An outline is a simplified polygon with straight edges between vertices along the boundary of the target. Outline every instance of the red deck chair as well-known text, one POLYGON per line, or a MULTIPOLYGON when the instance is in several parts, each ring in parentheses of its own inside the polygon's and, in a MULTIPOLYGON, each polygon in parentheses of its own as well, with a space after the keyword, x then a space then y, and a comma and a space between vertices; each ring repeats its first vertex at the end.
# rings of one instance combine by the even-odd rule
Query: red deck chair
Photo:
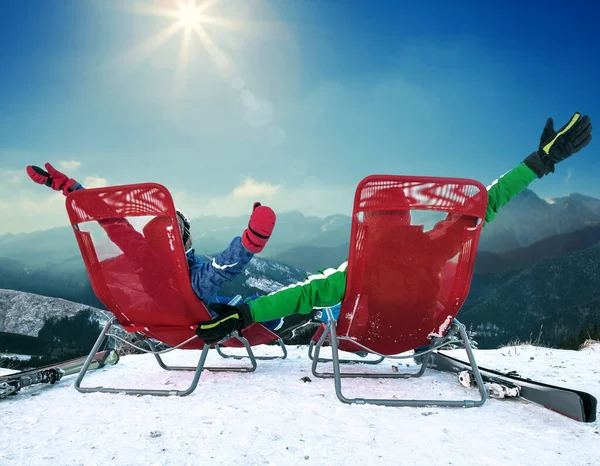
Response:
POLYGON ((66 201, 67 211, 95 294, 114 316, 107 322, 90 353, 75 383, 75 388, 81 392, 98 392, 187 396, 195 390, 203 369, 218 371, 250 372, 256 370, 256 359, 274 358, 254 356, 251 346, 276 342, 283 348, 283 359, 287 355, 285 346, 278 336, 260 324, 254 324, 243 331, 243 336, 235 333, 219 344, 229 347, 245 347, 251 363, 251 367, 204 367, 210 346, 199 339, 194 333, 198 323, 211 319, 209 312, 195 294, 191 286, 187 264, 171 195, 165 187, 154 183, 138 184, 80 190, 70 193, 66 201), (130 341, 108 333, 115 320, 127 332, 147 341, 160 366, 167 370, 196 371, 191 384, 186 390, 130 389, 97 387, 91 388, 81 387, 81 383, 94 355, 107 337, 111 336, 133 346, 130 341), (176 349, 202 349, 197 367, 168 366, 162 361, 160 354, 176 349), (159 352, 151 339, 157 340, 171 347, 159 352))
POLYGON ((344 403, 364 403, 397 406, 481 406, 488 398, 464 327, 455 317, 467 297, 470 286, 474 261, 487 204, 487 189, 479 182, 463 179, 381 175, 373 175, 362 180, 357 187, 353 209, 350 250, 345 294, 337 321, 327 309, 329 319, 316 344, 312 367, 314 376, 334 378, 337 397, 344 403), (481 400, 418 400, 347 398, 342 394, 341 379, 345 377, 377 377, 396 378, 419 377, 425 372, 430 352, 449 344, 450 339, 457 337, 457 332, 463 342, 480 389, 481 400), (414 357, 397 355, 419 348, 426 348, 420 370, 415 373, 366 374, 362 373, 341 373, 339 350, 354 351, 362 350, 381 357, 414 357), (326 342, 332 346, 333 373, 317 372, 320 349, 326 342))

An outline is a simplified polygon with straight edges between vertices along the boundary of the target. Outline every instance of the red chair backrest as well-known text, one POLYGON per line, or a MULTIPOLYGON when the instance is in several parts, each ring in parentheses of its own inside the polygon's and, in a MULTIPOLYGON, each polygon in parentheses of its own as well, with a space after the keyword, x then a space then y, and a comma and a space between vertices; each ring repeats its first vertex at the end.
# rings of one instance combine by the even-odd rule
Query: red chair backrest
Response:
MULTIPOLYGON (((189 272, 172 198, 168 190, 164 186, 154 183, 137 184, 80 190, 70 193, 66 200, 68 214, 95 294, 114 315, 124 329, 131 332, 140 332, 174 347, 195 335, 194 330, 199 322, 209 320, 210 314, 191 287, 189 272)), ((265 331, 244 333, 252 345, 275 340, 277 336, 263 327, 265 331), (260 334, 258 340, 252 334, 260 334)), ((187 349, 203 347, 203 342, 196 338, 181 348, 187 349)))
POLYGON ((362 180, 357 187, 354 203, 346 289, 337 326, 338 335, 346 336, 382 354, 393 355, 431 343, 431 337, 444 334, 466 298, 469 290, 477 246, 487 205, 487 190, 480 182, 462 179, 380 175, 373 175, 362 180), (440 217, 434 228, 432 218, 435 213, 440 217))

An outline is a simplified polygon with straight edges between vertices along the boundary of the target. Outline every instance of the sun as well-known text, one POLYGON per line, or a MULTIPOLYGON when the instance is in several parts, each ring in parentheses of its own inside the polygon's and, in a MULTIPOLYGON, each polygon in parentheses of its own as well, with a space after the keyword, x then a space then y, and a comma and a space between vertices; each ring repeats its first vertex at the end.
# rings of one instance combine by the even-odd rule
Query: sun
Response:
POLYGON ((122 67, 126 72, 131 72, 143 62, 150 59, 158 49, 179 33, 180 45, 177 60, 177 68, 174 78, 174 86, 180 91, 185 91, 185 83, 191 47, 197 44, 202 46, 206 52, 206 57, 217 67, 230 70, 235 68, 233 61, 211 36, 207 27, 218 27, 240 33, 248 24, 218 15, 220 0, 146 0, 146 2, 135 3, 129 11, 137 15, 158 17, 167 20, 166 27, 132 47, 123 54, 121 60, 122 67))
POLYGON ((192 2, 186 4, 180 4, 178 12, 177 10, 178 23, 185 28, 189 30, 190 29, 196 28, 200 25, 201 21, 201 16, 199 7, 192 2))

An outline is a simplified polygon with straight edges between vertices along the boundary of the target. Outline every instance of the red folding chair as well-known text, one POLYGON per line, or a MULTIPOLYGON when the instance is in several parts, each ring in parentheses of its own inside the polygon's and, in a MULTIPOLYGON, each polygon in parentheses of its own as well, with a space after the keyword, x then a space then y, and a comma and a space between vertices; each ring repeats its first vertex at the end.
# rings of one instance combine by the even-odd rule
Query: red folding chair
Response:
POLYGON ((262 357, 253 355, 252 346, 277 342, 283 350, 283 359, 287 355, 285 346, 278 336, 260 324, 254 324, 243 331, 243 336, 235 332, 218 344, 229 347, 244 347, 252 364, 248 367, 205 367, 207 354, 212 345, 206 344, 194 334, 199 322, 212 318, 191 287, 188 268, 172 198, 166 187, 153 183, 138 184, 79 190, 69 193, 66 202, 68 214, 95 294, 113 315, 102 330, 74 384, 79 392, 98 392, 185 396, 195 391, 203 370, 220 371, 249 372, 256 370, 256 359, 270 359, 275 357, 262 357), (168 370, 196 371, 191 384, 186 390, 133 389, 80 386, 94 355, 107 337, 114 337, 129 345, 134 346, 131 342, 108 332, 116 321, 125 331, 147 341, 161 368, 168 370), (177 348, 182 349, 202 350, 197 367, 167 366, 159 355, 177 348), (152 338, 171 347, 158 352, 152 338))
POLYGON ((354 202, 345 294, 337 321, 328 308, 328 321, 315 346, 312 368, 314 376, 335 379, 336 394, 342 402, 396 406, 481 406, 488 398, 464 327, 455 317, 468 295, 476 252, 487 204, 487 190, 480 182, 464 179, 383 175, 373 175, 362 180, 357 187, 354 202), (458 334, 463 342, 480 390, 481 400, 418 400, 347 398, 342 394, 341 379, 347 377, 399 378, 418 377, 424 374, 431 352, 456 340, 458 334), (404 358, 414 356, 398 356, 416 348, 427 348, 420 356, 422 363, 418 373, 341 373, 339 349, 355 352, 359 349, 381 357, 404 358), (326 342, 332 346, 333 372, 318 372, 319 351, 326 342))

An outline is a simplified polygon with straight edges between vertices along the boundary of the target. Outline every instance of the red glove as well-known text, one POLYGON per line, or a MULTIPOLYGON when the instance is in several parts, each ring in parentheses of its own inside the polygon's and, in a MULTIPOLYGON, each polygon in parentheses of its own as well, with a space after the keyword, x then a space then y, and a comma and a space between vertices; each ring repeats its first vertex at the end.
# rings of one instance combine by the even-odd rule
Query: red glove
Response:
POLYGON ((271 208, 261 205, 260 202, 254 202, 253 211, 249 220, 248 227, 242 234, 242 243, 247 250, 253 253, 258 253, 262 251, 268 240, 274 228, 276 220, 276 216, 274 212, 271 208))
POLYGON ((78 182, 55 169, 50 163, 46 163, 45 166, 48 171, 47 172, 36 166, 27 166, 26 171, 30 178, 35 182, 39 184, 43 184, 57 191, 62 191, 65 196, 70 192, 81 186, 78 182))

